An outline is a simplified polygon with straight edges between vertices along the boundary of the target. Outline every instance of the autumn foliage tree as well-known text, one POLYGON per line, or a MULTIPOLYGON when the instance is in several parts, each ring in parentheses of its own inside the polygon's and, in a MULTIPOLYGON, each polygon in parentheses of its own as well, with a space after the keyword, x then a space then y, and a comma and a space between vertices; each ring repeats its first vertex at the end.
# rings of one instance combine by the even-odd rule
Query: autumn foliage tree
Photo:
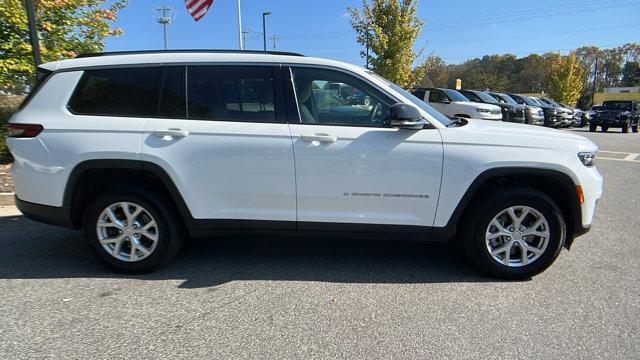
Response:
POLYGON ((547 83, 547 91, 550 96, 558 101, 573 105, 577 102, 581 95, 583 89, 584 79, 586 75, 586 71, 583 65, 578 59, 574 51, 566 56, 559 56, 551 61, 547 83))
MULTIPOLYGON (((111 36, 120 36, 124 30, 112 26, 117 17, 117 13, 127 4, 128 0, 34 0, 36 8, 37 25, 40 41, 43 61, 47 62, 72 57, 79 53, 93 52, 103 51, 105 39, 111 36)), ((0 0, 0 87, 11 91, 20 92, 33 79, 34 67, 24 0, 0 0)))
MULTIPOLYGON (((351 24, 358 35, 357 42, 364 46, 368 46, 370 50, 369 60, 372 70, 403 87, 410 87, 422 78, 420 69, 412 72, 412 65, 421 52, 414 50, 414 45, 420 33, 423 22, 417 15, 417 0, 372 0, 371 2, 364 0, 361 9, 349 7, 349 11, 352 17, 351 24)), ((365 52, 361 52, 362 57, 367 56, 365 52)))

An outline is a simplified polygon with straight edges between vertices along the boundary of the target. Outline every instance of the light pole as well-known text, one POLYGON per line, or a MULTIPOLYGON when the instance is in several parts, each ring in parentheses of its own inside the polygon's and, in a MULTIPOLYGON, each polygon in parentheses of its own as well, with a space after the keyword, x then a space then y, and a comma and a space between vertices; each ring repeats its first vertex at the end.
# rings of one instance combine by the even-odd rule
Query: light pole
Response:
POLYGON ((33 0, 26 0, 26 5, 27 10, 28 22, 30 34, 30 39, 32 44, 32 48, 35 66, 39 66, 42 62, 36 23, 35 6, 34 8, 33 0))
POLYGON ((163 24, 164 42, 164 49, 166 50, 168 49, 167 34, 167 25, 173 23, 173 18, 175 14, 175 10, 165 5, 161 7, 156 8, 157 11, 161 11, 162 15, 157 19, 158 23, 163 24))
POLYGON ((243 34, 242 25, 241 6, 241 1, 237 0, 237 6, 238 26, 239 46, 239 50, 243 50, 243 34))
POLYGON ((266 17, 269 15, 271 15, 271 12, 267 11, 268 12, 263 12, 263 48, 266 53, 267 49, 267 42, 266 23, 266 17))

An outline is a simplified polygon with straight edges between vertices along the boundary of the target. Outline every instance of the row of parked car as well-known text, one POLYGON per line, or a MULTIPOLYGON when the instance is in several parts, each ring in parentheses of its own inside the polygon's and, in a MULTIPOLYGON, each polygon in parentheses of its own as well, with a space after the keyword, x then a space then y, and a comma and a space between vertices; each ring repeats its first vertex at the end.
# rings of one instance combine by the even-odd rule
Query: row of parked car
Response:
POLYGON ((452 117, 472 118, 530 124, 557 128, 562 127, 582 127, 589 125, 590 132, 595 132, 599 127, 605 132, 612 128, 620 128, 623 133, 638 132, 640 120, 640 103, 636 101, 624 100, 612 100, 606 101, 601 105, 593 106, 588 112, 548 98, 474 90, 457 90, 441 88, 420 88, 413 91, 413 95, 426 102, 445 115, 452 117))
POLYGON ((441 88, 420 88, 413 91, 413 95, 428 103, 442 113, 448 116, 455 117, 472 118, 530 124, 557 128, 562 127, 584 127, 587 123, 583 111, 565 104, 557 102, 551 99, 520 95, 472 90, 457 90, 441 88))

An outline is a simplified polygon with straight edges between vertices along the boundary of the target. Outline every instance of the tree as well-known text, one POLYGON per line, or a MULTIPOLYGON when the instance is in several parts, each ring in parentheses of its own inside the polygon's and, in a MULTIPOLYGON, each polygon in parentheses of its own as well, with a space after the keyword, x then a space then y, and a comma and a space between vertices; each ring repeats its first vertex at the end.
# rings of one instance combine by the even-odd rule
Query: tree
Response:
POLYGON ((573 51, 570 55, 562 57, 558 56, 551 59, 549 75, 547 81, 547 91, 551 97, 557 100, 571 105, 576 104, 581 95, 584 84, 584 78, 586 75, 586 71, 578 59, 577 54, 573 51))
POLYGON ((544 90, 548 73, 548 59, 538 54, 532 54, 517 60, 517 69, 519 72, 514 76, 516 84, 507 90, 520 93, 538 93, 544 90))
MULTIPOLYGON (((122 29, 111 27, 112 23, 116 20, 117 12, 127 4, 128 0, 35 0, 37 23, 43 61, 47 62, 72 57, 79 53, 103 51, 105 38, 112 36, 118 36, 123 33, 122 29)), ((24 0, 0 0, 0 88, 4 88, 14 92, 22 89, 33 80, 35 72, 31 49, 25 5, 24 0)))
MULTIPOLYGON (((362 9, 349 7, 349 11, 352 17, 351 24, 358 35, 357 40, 361 45, 370 47, 369 62, 374 71, 403 87, 408 88, 423 78, 423 69, 419 67, 416 71, 412 71, 412 65, 421 53, 422 49, 415 51, 414 46, 424 23, 417 15, 417 0, 372 0, 371 5, 368 0, 363 0, 362 9)), ((366 53, 361 52, 361 56, 366 57, 366 53)))
POLYGON ((622 72, 623 76, 622 85, 631 87, 632 86, 640 86, 640 62, 636 61, 627 62, 624 67, 622 72))
POLYGON ((422 87, 446 87, 448 82, 449 75, 447 70, 447 66, 443 59, 437 55, 431 54, 423 64, 418 67, 418 74, 414 75, 414 78, 418 78, 422 74, 422 79, 417 83, 422 87))

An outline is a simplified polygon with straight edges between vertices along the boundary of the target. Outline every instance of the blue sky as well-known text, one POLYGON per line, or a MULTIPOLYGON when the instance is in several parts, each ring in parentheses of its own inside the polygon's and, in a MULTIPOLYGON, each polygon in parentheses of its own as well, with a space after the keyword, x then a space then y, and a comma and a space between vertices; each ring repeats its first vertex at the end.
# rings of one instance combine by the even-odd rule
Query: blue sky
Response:
MULTIPOLYGON (((640 42, 640 0, 481 0, 434 1, 422 0, 418 4, 419 15, 427 23, 416 45, 425 47, 425 56, 433 52, 451 63, 460 63, 467 59, 490 54, 513 53, 520 57, 531 53, 557 51, 564 52, 583 45, 594 45, 609 47, 629 42, 640 42)), ((362 5, 361 1, 316 0, 242 0, 243 29, 262 32, 262 12, 271 11, 272 15, 268 17, 268 36, 279 36, 279 50, 301 52, 308 55, 330 58, 362 65, 364 61, 359 57, 360 45, 355 42, 356 36, 350 25, 346 7, 362 5)), ((212 48, 223 49, 238 49, 236 0, 216 0, 211 10, 199 23, 194 22, 186 10, 183 0, 135 0, 122 12, 116 25, 125 29, 125 36, 107 40, 107 51, 147 49, 162 49, 162 26, 155 21, 154 7, 165 4, 176 9, 175 22, 169 26, 169 48, 180 49, 212 48)), ((262 50, 262 35, 254 34, 249 36, 247 48, 262 50)))

